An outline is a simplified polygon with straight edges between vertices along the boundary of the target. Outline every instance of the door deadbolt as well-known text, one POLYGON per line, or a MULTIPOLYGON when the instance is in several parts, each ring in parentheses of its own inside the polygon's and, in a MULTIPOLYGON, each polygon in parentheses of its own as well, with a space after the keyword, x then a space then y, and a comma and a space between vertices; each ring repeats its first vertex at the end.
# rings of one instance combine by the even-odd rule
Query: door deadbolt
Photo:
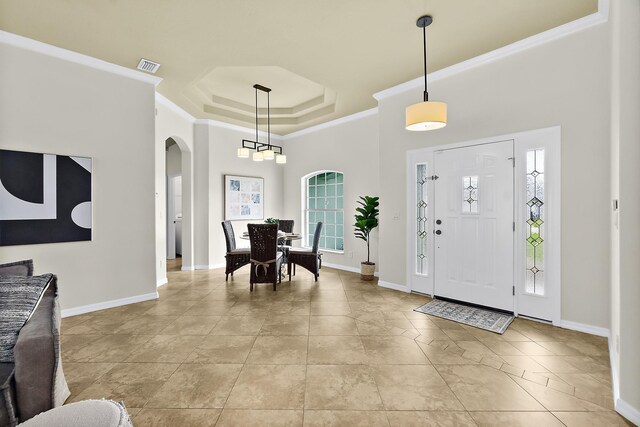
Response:
POLYGON ((442 224, 442 222, 439 218, 437 221, 436 219, 436 224, 438 225, 442 224))

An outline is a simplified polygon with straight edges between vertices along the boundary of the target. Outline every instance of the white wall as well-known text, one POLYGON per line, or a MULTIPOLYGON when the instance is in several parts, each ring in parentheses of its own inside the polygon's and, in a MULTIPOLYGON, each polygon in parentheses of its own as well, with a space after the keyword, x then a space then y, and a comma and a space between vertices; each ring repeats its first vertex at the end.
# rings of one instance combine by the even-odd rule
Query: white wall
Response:
POLYGON ((428 132, 409 132, 404 129, 405 106, 420 100, 421 92, 419 88, 382 99, 379 103, 380 135, 381 228, 380 233, 380 276, 382 280, 405 285, 406 233, 405 154, 407 150, 560 125, 562 129, 562 319, 607 328, 609 324, 609 233, 606 225, 609 220, 609 85, 609 33, 606 23, 597 26, 434 82, 429 86, 431 99, 447 101, 449 108, 449 123, 444 129, 428 132), (399 220, 392 220, 392 211, 401 211, 399 220))
POLYGON ((34 258, 36 274, 51 272, 58 275, 62 309, 68 309, 128 297, 155 293, 156 282, 154 264, 155 231, 153 222, 148 220, 154 216, 154 85, 70 62, 0 42, 0 148, 6 149, 91 157, 93 161, 93 241, 0 247, 0 263, 27 258, 34 258))
MULTIPOLYGON (((295 231, 302 231, 303 218, 301 212, 303 200, 301 198, 302 178, 310 173, 321 170, 334 170, 344 173, 344 212, 345 224, 344 231, 345 237, 343 254, 324 251, 323 262, 359 269, 361 261, 366 261, 366 246, 364 242, 355 238, 353 232, 354 216, 358 198, 365 195, 374 196, 379 195, 378 117, 376 113, 353 121, 288 138, 286 144, 287 164, 284 171, 284 218, 295 220, 295 231)), ((378 262, 378 229, 372 233, 371 261, 378 262)))
POLYGON ((175 210, 174 210, 176 217, 182 217, 182 178, 179 174, 172 179, 175 188, 173 190, 175 195, 174 206, 175 210))
POLYGON ((640 181, 640 124, 638 120, 640 108, 640 3, 636 0, 619 0, 612 3, 612 104, 611 149, 612 161, 611 188, 612 198, 619 198, 619 218, 613 213, 611 231, 612 254, 611 261, 611 333, 612 367, 614 379, 614 390, 616 409, 635 423, 640 423, 640 364, 637 359, 640 351, 640 268, 638 261, 640 253, 640 193, 638 189, 640 181))
POLYGON ((166 176, 173 177, 182 174, 182 154, 180 149, 177 144, 172 144, 166 151, 166 176))
MULTIPOLYGON (((225 241, 221 223, 224 219, 224 175, 236 175, 260 177, 264 178, 264 211, 265 219, 269 217, 281 217, 283 202, 283 165, 277 165, 274 161, 254 162, 249 159, 239 159, 236 155, 243 139, 255 139, 252 130, 233 126, 222 125, 212 121, 205 120, 196 122, 195 129, 195 209, 196 268, 217 267, 224 265, 224 257, 226 250, 225 241)), ((237 239, 238 246, 249 245, 238 237, 246 228, 248 222, 263 222, 262 219, 252 221, 234 221, 233 224, 237 239)))

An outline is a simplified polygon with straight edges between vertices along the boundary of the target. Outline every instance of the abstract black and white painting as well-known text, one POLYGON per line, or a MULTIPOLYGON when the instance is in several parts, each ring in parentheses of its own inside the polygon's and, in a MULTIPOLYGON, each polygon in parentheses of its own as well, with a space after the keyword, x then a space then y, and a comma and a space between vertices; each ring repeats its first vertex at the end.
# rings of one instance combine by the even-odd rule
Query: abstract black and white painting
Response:
POLYGON ((0 150, 0 246, 35 244, 92 240, 92 158, 4 150, 0 150))

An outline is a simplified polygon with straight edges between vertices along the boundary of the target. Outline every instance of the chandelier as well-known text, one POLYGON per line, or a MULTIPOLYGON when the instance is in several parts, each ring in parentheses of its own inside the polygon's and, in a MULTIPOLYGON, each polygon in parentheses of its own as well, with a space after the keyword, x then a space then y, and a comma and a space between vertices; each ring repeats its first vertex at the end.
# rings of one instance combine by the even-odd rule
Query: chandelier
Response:
POLYGON ((240 158, 250 158, 250 150, 255 150, 251 157, 253 161, 260 162, 264 160, 274 160, 278 164, 286 164, 286 159, 281 146, 272 145, 270 141, 270 93, 271 89, 259 84, 254 84, 255 94, 255 140, 242 139, 242 147, 237 149, 237 156, 240 158), (267 93, 267 142, 259 142, 258 137, 258 90, 267 93))

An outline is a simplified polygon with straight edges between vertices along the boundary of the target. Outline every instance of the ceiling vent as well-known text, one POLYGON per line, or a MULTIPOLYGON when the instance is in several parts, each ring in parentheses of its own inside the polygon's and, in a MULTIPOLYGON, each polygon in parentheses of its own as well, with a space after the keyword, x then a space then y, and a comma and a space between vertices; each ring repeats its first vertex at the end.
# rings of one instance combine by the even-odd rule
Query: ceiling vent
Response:
POLYGON ((143 71, 155 74, 160 66, 160 64, 146 59, 142 58, 137 66, 137 69, 143 71))

